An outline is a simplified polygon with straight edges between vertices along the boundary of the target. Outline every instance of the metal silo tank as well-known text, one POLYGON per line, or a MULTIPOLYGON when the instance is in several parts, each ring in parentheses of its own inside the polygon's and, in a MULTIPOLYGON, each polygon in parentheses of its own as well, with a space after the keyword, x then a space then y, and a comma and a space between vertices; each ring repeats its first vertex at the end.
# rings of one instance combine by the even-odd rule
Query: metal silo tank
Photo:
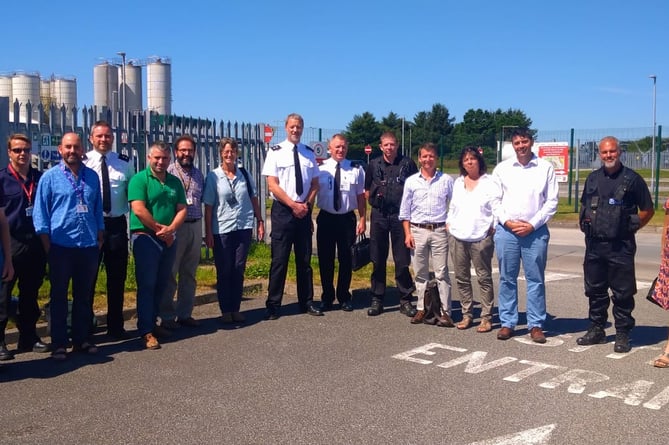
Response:
POLYGON ((0 97, 9 97, 9 108, 11 111, 13 102, 12 85, 12 75, 0 75, 0 97))
MULTIPOLYGON (((141 66, 134 65, 133 61, 129 61, 126 65, 126 82, 127 86, 126 93, 126 109, 131 112, 139 111, 143 111, 142 102, 142 73, 141 66)), ((122 84, 122 77, 119 73, 119 77, 122 84)), ((118 90, 122 92, 122 89, 118 90)))
POLYGON ((113 111, 117 109, 118 105, 118 98, 119 74, 118 67, 105 62, 94 66, 94 105, 101 110, 103 106, 113 111))
MULTIPOLYGON (((56 77, 52 79, 51 86, 51 92, 54 103, 58 109, 64 105, 67 111, 65 125, 69 126, 73 126, 73 113, 72 108, 77 107, 77 91, 76 78, 72 77, 56 77)), ((60 119, 60 113, 57 113, 58 119, 60 119)))
POLYGON ((40 79, 40 100, 43 106, 46 113, 48 113, 48 110, 52 102, 51 85, 51 80, 47 79, 40 79))
POLYGON ((171 64, 169 59, 160 58, 156 58, 147 65, 147 108, 152 111, 162 114, 171 114, 171 64))
POLYGON ((40 102, 40 78, 38 73, 21 73, 13 76, 12 79, 12 85, 13 99, 19 101, 20 105, 20 122, 32 122, 33 117, 37 116, 37 108, 40 102), (33 116, 27 116, 27 111, 26 106, 29 101, 33 108, 33 116))

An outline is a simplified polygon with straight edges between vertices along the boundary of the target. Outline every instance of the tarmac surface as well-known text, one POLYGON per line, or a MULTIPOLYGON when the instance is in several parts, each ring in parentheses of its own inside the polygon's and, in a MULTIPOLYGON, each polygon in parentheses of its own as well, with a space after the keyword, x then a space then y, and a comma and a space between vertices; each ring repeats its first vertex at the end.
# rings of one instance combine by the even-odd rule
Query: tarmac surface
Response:
MULTIPOLYGON (((669 371, 651 366, 667 338, 668 314, 643 300, 649 281, 656 272, 659 234, 649 231, 640 236, 636 328, 632 334, 633 351, 627 354, 613 353, 613 328, 607 328, 608 344, 579 348, 574 340, 587 329, 587 305, 582 284, 582 240, 574 229, 553 228, 547 274, 548 321, 545 326, 549 341, 544 346, 530 342, 522 314, 515 338, 500 342, 490 333, 409 324, 409 319, 399 313, 395 289, 388 291, 385 313, 378 317, 367 317, 368 290, 354 290, 354 312, 331 311, 321 318, 300 314, 292 286, 287 287, 281 319, 263 322, 264 295, 247 299, 241 305, 248 319, 245 325, 221 325, 219 310, 211 295, 199 297, 194 316, 203 322, 199 328, 179 328, 158 351, 144 351, 138 339, 113 343, 101 333, 95 337, 101 350, 94 357, 71 353, 65 363, 57 363, 42 354, 27 353, 1 365, 0 384, 5 399, 0 444, 94 443, 99 444, 190 444, 213 443, 240 444, 596 444, 656 443, 669 409, 669 371)), ((524 281, 520 280, 520 311, 524 312, 524 281)), ((453 299, 454 319, 459 319, 459 304, 456 292, 453 299)), ((126 329, 135 329, 134 320, 127 320, 126 329)))

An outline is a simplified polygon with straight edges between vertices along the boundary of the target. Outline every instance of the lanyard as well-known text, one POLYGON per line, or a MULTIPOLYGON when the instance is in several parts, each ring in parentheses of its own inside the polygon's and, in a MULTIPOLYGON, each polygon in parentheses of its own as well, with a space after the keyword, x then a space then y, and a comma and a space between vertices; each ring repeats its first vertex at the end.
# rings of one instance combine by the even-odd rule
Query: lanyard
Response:
POLYGON ((28 171, 27 180, 30 185, 29 190, 25 185, 24 181, 20 178, 18 174, 11 164, 8 164, 9 171, 17 180, 20 184, 23 190, 27 197, 28 201, 28 206, 32 206, 32 197, 34 189, 35 184, 33 180, 33 176, 30 174, 31 170, 28 171))
POLYGON ((79 200, 79 203, 82 204, 84 203, 84 189, 85 183, 83 177, 83 168, 80 172, 77 183, 75 182, 74 175, 70 170, 66 170, 65 166, 62 162, 60 165, 62 171, 71 184, 79 200))
POLYGON ((177 163, 176 162, 177 172, 179 176, 179 177, 184 185, 185 190, 187 197, 192 180, 192 175, 191 175, 187 173, 186 174, 188 178, 188 182, 186 184, 182 173, 184 171, 181 166, 177 163))

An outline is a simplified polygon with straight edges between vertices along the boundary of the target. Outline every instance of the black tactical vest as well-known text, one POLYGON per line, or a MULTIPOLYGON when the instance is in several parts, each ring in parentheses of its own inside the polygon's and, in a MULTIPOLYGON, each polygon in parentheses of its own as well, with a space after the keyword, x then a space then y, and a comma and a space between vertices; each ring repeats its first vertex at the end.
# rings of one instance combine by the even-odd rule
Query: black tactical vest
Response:
POLYGON ((636 231, 629 217, 636 212, 626 209, 624 202, 625 195, 628 191, 633 179, 632 171, 623 165, 622 180, 615 190, 612 197, 602 196, 599 190, 597 180, 601 172, 591 173, 586 180, 584 191, 584 201, 581 208, 579 221, 581 229, 588 238, 603 239, 607 240, 628 237, 636 231))

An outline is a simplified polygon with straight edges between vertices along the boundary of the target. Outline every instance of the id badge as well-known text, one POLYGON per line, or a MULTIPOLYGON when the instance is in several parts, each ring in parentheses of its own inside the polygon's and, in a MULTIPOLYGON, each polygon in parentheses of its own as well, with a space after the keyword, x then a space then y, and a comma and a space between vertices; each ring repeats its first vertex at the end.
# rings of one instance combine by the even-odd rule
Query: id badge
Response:
POLYGON ((193 199, 189 197, 188 197, 186 201, 187 205, 189 206, 193 205, 193 199))
POLYGON ((88 209, 87 205, 83 204, 78 204, 76 207, 76 213, 88 213, 88 209))
POLYGON ((27 217, 32 217, 33 211, 33 206, 28 206, 30 207, 26 207, 25 212, 27 217))

